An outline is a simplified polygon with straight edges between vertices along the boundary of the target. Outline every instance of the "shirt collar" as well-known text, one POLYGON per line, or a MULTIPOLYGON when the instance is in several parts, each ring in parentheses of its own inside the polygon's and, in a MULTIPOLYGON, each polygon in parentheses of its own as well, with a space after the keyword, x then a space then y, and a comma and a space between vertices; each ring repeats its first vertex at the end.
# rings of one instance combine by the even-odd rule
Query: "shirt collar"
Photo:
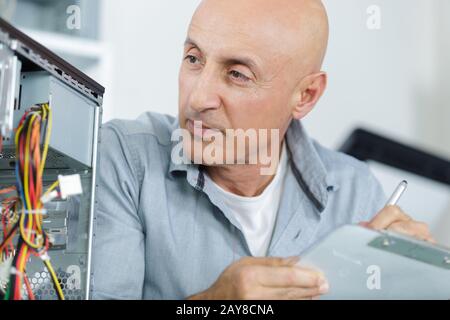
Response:
MULTIPOLYGON (((325 209, 328 199, 328 194, 334 187, 334 183, 327 178, 327 171, 324 164, 316 150, 313 140, 309 137, 300 121, 293 120, 286 134, 287 149, 289 155, 291 168, 299 185, 320 213, 325 209)), ((169 168, 169 173, 180 172, 186 172, 188 181, 196 189, 202 191, 204 186, 204 174, 201 166, 194 164, 180 164, 170 161, 169 168)), ((176 141, 172 141, 172 150, 180 142, 176 141)), ((176 128, 180 128, 177 121, 176 128)))
POLYGON ((329 191, 333 190, 334 186, 333 182, 329 181, 326 168, 318 153, 313 141, 308 135, 300 121, 293 120, 286 134, 286 139, 291 158, 291 167, 297 181, 302 189, 313 203, 320 213, 325 209, 327 203, 329 191))

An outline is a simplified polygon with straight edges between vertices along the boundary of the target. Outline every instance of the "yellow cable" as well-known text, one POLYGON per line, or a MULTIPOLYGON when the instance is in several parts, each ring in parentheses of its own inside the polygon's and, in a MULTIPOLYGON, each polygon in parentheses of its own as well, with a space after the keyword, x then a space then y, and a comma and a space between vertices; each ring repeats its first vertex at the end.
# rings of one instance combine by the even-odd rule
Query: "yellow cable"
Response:
POLYGON ((54 182, 46 191, 43 195, 43 197, 46 196, 58 186, 59 182, 59 180, 58 180, 54 182))
POLYGON ((24 172, 24 182, 23 180, 24 193, 26 204, 27 210, 31 210, 32 208, 31 203, 28 192, 29 192, 28 186, 29 164, 29 157, 30 141, 32 125, 36 117, 36 114, 33 114, 29 125, 26 137, 25 147, 24 172))
POLYGON ((48 112, 47 119, 47 127, 46 134, 44 142, 42 157, 41 162, 40 171, 41 175, 41 177, 44 170, 46 160, 47 156, 50 139, 52 127, 52 113, 49 105, 45 103, 44 108, 47 108, 48 112))
MULTIPOLYGON (((24 224, 25 216, 25 210, 23 206, 22 213, 22 214, 20 218, 19 227, 20 233, 25 243, 30 247, 37 249, 41 248, 43 245, 43 238, 37 238, 38 243, 36 244, 32 243, 27 237, 25 233, 25 228, 24 224)), ((31 219, 29 219, 28 222, 28 230, 32 229, 30 227, 30 225, 31 219)))
POLYGON ((41 107, 43 115, 42 119, 45 120, 47 117, 47 110, 46 108, 47 104, 43 104, 41 107))
MULTIPOLYGON (((42 196, 42 197, 46 196, 58 186, 59 182, 59 180, 57 180, 46 190, 42 196)), ((40 219, 36 219, 38 231, 41 233, 42 233, 41 225, 42 221, 41 222, 42 216, 43 215, 39 215, 40 219)), ((38 209, 39 210, 41 210, 43 206, 39 198, 38 209)))
POLYGON ((17 149, 19 146, 19 137, 21 132, 23 128, 23 124, 22 124, 19 126, 18 127, 16 131, 15 138, 15 142, 17 149))
MULTIPOLYGON (((47 127, 45 136, 44 141, 43 150, 40 167, 39 170, 39 176, 42 177, 45 166, 50 140, 52 128, 52 113, 49 104, 44 104, 42 105, 43 115, 43 119, 47 119, 47 127)), ((39 216, 39 219, 35 219, 37 220, 37 227, 40 233, 42 231, 41 225, 42 221, 42 216, 39 216)), ((39 209, 42 208, 42 204, 39 198, 38 207, 39 209)), ((50 191, 54 188, 52 184, 52 187, 50 187, 50 191)))
POLYGON ((60 284, 52 266, 50 262, 50 260, 46 259, 48 260, 44 260, 44 262, 52 278, 60 300, 65 300, 64 294, 61 288, 60 284))
POLYGON ((23 254, 20 261, 19 262, 18 266, 19 268, 17 271, 19 272, 17 276, 18 276, 19 282, 19 290, 22 290, 22 282, 24 275, 25 266, 26 262, 26 257, 28 249, 28 248, 26 245, 23 250, 23 254))
MULTIPOLYGON (((26 138, 25 148, 24 171, 24 182, 23 180, 24 194, 26 203, 25 207, 28 210, 33 210, 30 199, 29 194, 28 184, 29 166, 29 158, 30 140, 33 124, 37 117, 37 114, 33 114, 31 120, 30 120, 26 138)), ((35 249, 42 247, 43 243, 43 238, 37 238, 37 243, 32 243, 30 239, 31 237, 31 231, 32 223, 33 219, 28 219, 27 230, 28 236, 26 236, 24 222, 25 218, 25 214, 30 215, 35 214, 30 212, 23 212, 20 221, 20 232, 23 239, 27 245, 35 249)), ((39 223, 37 223, 39 232, 42 232, 39 223)))
MULTIPOLYGON (((21 261, 19 261, 19 267, 20 275, 22 276, 24 272, 25 268, 26 260, 26 256, 28 251, 28 247, 26 245, 23 250, 23 253, 21 261)), ((21 287, 21 283, 22 277, 20 277, 20 289, 21 287)))
MULTIPOLYGON (((29 123, 26 137, 25 150, 24 155, 25 153, 24 166, 24 182, 23 180, 24 194, 26 203, 26 207, 28 211, 33 210, 33 207, 30 200, 28 184, 29 173, 30 139, 32 130, 34 122, 38 116, 37 114, 33 114, 29 123)), ((36 249, 43 245, 39 243, 34 244, 30 241, 31 235, 31 228, 33 219, 31 219, 33 213, 29 212, 25 213, 31 217, 28 220, 27 230, 28 232, 28 237, 25 236, 24 228, 24 224, 25 214, 22 218, 20 224, 20 230, 22 237, 27 244, 31 247, 36 249)))
MULTIPOLYGON (((47 119, 47 127, 43 147, 43 151, 39 171, 39 176, 42 177, 45 166, 51 134, 52 126, 52 115, 50 107, 47 103, 42 106, 43 112, 43 119, 47 119)), ((61 288, 60 284, 49 259, 43 261, 44 262, 52 278, 60 300, 65 300, 64 294, 61 288)), ((51 191, 57 187, 60 181, 55 181, 46 191, 43 195, 48 195, 51 191)), ((39 208, 43 205, 39 200, 39 208)), ((38 222, 38 227, 40 230, 40 225, 38 222)))

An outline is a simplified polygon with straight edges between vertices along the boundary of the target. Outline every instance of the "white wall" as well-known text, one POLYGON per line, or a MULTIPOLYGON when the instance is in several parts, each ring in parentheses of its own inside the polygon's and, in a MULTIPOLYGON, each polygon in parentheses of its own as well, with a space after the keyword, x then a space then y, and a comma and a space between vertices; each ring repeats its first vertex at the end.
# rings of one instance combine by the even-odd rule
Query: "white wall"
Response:
MULTIPOLYGON (((444 150, 450 159, 450 83, 449 79, 450 71, 450 21, 449 17, 450 11, 450 1, 441 0, 436 5, 436 10, 438 13, 438 23, 436 28, 440 35, 437 41, 438 46, 435 60, 436 62, 435 69, 437 74, 434 89, 434 94, 436 98, 436 105, 439 111, 435 113, 436 117, 435 117, 439 129, 436 133, 436 138, 432 136, 430 140, 437 141, 444 145, 444 150)), ((428 129, 433 126, 433 121, 429 121, 428 129)))
MULTIPOLYGON (((330 46, 324 68, 329 73, 330 81, 327 93, 315 112, 306 122, 312 134, 329 147, 337 146, 355 125, 361 125, 395 137, 405 142, 450 154, 450 138, 446 139, 447 146, 442 146, 444 139, 436 133, 445 125, 435 120, 442 119, 443 107, 438 107, 435 103, 444 93, 437 90, 438 67, 450 63, 442 55, 439 60, 437 55, 441 42, 450 35, 450 28, 439 30, 439 7, 444 5, 445 0, 338 0, 326 0, 331 26, 330 46), (375 3, 381 10, 381 30, 368 30, 366 23, 368 16, 366 9, 375 3), (435 142, 436 137, 441 141, 435 142)), ((450 52, 447 47, 447 57, 450 52)))
MULTIPOLYGON (((450 24, 447 20, 450 5, 448 0, 324 0, 330 16, 331 34, 329 50, 324 69, 329 72, 330 80, 328 91, 315 110, 305 122, 311 134, 327 147, 337 147, 355 126, 361 125, 392 136, 409 143, 450 156, 450 108, 448 104, 450 91, 444 81, 450 67, 450 47, 449 43, 450 24), (366 9, 373 4, 380 5, 382 16, 382 30, 368 30, 366 9)), ((109 0, 103 2, 104 12, 103 35, 112 59, 112 70, 106 97, 105 121, 114 118, 134 118, 144 111, 149 110, 176 115, 177 111, 177 80, 183 42, 192 13, 200 0, 165 1, 161 0, 109 0)))
POLYGON ((103 2, 103 36, 113 61, 112 81, 105 98, 107 107, 104 111, 104 119, 108 120, 112 118, 135 118, 144 111, 150 110, 175 115, 178 109, 178 71, 182 58, 182 51, 188 25, 191 17, 199 0, 166 1, 162 0, 108 0, 103 2))

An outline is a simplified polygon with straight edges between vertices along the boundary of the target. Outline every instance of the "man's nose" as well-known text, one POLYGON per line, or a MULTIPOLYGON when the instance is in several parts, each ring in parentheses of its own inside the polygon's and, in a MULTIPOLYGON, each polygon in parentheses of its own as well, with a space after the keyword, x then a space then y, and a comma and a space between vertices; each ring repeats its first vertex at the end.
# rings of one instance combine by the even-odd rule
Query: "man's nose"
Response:
POLYGON ((191 108, 198 112, 201 112, 209 110, 214 110, 220 108, 222 103, 219 92, 219 85, 218 80, 213 71, 206 70, 206 67, 201 74, 197 79, 197 81, 191 93, 191 97, 190 102, 191 108))

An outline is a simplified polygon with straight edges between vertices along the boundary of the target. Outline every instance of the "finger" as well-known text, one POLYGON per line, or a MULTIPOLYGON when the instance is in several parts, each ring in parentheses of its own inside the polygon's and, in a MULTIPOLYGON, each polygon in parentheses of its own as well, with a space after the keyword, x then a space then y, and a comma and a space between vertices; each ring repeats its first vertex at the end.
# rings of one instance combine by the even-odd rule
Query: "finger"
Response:
POLYGON ((294 288, 262 288, 259 292, 257 299, 266 300, 309 300, 316 299, 327 292, 321 293, 319 288, 300 288, 296 287, 294 288))
POLYGON ((378 213, 369 223, 368 227, 377 230, 382 230, 387 228, 395 222, 408 221, 412 219, 407 215, 397 206, 387 206, 378 213))
POLYGON ((324 275, 318 271, 301 267, 270 267, 264 266, 256 269, 256 278, 259 284, 266 287, 297 287, 308 288, 319 287, 326 284, 327 282, 324 275))
POLYGON ((369 222, 365 221, 361 222, 357 224, 362 227, 367 227, 365 228, 369 227, 369 222))
POLYGON ((393 231, 410 236, 414 237, 418 239, 426 241, 433 240, 429 231, 428 226, 424 223, 410 220, 412 221, 394 222, 387 230, 393 231))
POLYGON ((295 266, 300 261, 300 257, 298 256, 291 256, 293 257, 289 257, 285 258, 286 265, 289 266, 295 266))
POLYGON ((241 259, 241 263, 245 265, 254 265, 267 266, 271 267, 286 266, 293 262, 289 258, 271 257, 245 257, 241 259))

